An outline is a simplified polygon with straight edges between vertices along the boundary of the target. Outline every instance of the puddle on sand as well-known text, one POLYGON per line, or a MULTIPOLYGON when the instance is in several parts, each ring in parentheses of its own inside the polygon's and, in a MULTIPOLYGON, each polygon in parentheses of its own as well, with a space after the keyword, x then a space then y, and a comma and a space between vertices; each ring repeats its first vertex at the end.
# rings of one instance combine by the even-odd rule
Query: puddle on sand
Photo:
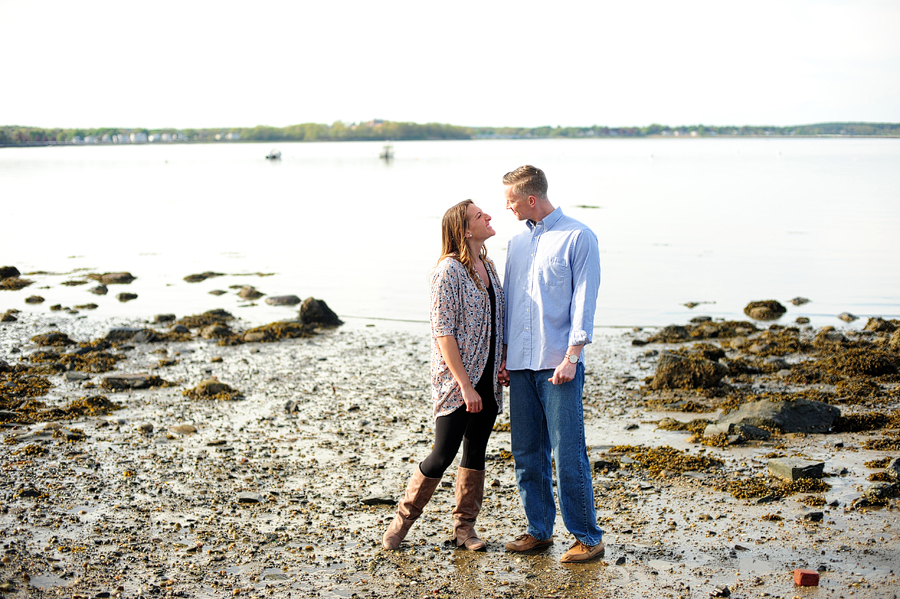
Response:
POLYGON ((30 586, 38 589, 45 590, 67 585, 67 581, 60 577, 50 574, 43 574, 31 577, 29 583, 30 586))

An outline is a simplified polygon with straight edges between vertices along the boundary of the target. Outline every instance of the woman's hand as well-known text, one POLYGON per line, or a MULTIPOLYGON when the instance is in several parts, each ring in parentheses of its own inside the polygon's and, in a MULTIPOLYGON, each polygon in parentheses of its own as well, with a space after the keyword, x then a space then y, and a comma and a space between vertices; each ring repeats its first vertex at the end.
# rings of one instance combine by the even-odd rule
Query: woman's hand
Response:
POLYGON ((480 396, 471 384, 470 384, 462 388, 462 394, 466 407, 466 411, 470 413, 476 413, 481 411, 483 407, 482 400, 480 396))
POLYGON ((497 378, 497 382, 502 386, 508 387, 510 383, 509 373, 506 367, 506 362, 507 361, 503 360, 500 365, 498 374, 497 378))

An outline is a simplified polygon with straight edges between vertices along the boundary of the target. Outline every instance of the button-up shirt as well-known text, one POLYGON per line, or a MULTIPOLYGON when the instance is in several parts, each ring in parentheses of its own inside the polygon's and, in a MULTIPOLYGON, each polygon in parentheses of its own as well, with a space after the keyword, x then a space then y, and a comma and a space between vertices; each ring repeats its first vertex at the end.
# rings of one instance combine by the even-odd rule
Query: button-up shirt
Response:
MULTIPOLYGON (((554 369, 562 362, 569 346, 584 345, 592 342, 593 323, 600 281, 600 263, 597 237, 586 225, 562 213, 561 208, 557 208, 540 222, 527 221, 528 230, 513 237, 508 245, 504 284, 507 305, 504 343, 508 346, 506 367, 510 370, 535 370, 554 369)), ((578 359, 584 361, 584 351, 578 359)))

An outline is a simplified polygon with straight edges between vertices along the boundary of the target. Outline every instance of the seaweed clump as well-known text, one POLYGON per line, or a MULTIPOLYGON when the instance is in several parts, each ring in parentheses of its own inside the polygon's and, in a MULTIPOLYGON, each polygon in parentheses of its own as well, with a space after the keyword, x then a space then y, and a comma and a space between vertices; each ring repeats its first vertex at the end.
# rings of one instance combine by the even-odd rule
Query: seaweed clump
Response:
POLYGON ((826 492, 831 488, 829 484, 819 479, 800 479, 795 481, 785 482, 779 481, 770 477, 758 476, 759 477, 748 478, 729 481, 716 485, 719 490, 730 494, 734 497, 740 499, 749 499, 759 497, 770 498, 774 500, 800 493, 809 493, 816 494, 826 492))
POLYGON ((652 474, 658 474, 665 470, 681 473, 688 471, 706 471, 722 467, 723 461, 706 456, 694 456, 669 446, 653 447, 631 446, 625 445, 612 447, 608 453, 615 454, 625 454, 652 474))
POLYGON ((209 379, 199 383, 196 387, 189 389, 183 391, 183 396, 197 400, 209 400, 228 401, 242 399, 243 395, 238 391, 226 384, 214 379, 209 379))
POLYGON ((214 309, 199 315, 186 316, 176 321, 176 324, 191 328, 197 328, 207 326, 213 324, 222 324, 235 319, 233 315, 223 309, 214 309))

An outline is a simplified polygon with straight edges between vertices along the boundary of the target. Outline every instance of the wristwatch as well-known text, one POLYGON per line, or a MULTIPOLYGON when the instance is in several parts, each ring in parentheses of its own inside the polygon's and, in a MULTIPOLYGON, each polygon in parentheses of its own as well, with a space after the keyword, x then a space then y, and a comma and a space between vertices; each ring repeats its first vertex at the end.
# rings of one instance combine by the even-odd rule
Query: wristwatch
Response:
POLYGON ((572 354, 566 354, 566 359, 572 364, 577 364, 579 360, 579 356, 572 354))

